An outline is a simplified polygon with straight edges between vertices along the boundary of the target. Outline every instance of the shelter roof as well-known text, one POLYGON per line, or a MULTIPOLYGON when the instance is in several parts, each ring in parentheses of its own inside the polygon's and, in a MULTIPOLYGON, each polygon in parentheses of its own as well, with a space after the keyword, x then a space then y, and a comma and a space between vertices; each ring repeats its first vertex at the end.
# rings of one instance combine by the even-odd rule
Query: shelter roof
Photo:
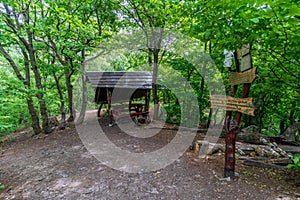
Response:
POLYGON ((137 71, 123 72, 125 71, 119 72, 121 71, 113 72, 102 72, 88 71, 86 73, 88 80, 92 85, 95 88, 124 88, 145 89, 151 89, 152 87, 152 72, 148 71, 137 71))

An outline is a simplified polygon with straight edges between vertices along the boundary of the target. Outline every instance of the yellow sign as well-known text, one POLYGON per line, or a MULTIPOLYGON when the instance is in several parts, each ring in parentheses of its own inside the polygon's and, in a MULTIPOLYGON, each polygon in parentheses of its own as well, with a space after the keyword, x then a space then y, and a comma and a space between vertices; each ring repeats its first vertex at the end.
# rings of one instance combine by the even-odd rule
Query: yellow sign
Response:
POLYGON ((229 111, 235 111, 243 113, 249 115, 254 116, 255 114, 255 108, 253 104, 253 98, 234 98, 229 96, 225 97, 220 95, 211 95, 210 98, 211 108, 220 108, 229 111))
POLYGON ((229 77, 228 85, 237 85, 243 83, 252 83, 255 79, 257 76, 256 72, 257 68, 256 66, 255 68, 253 68, 244 72, 236 72, 229 77))

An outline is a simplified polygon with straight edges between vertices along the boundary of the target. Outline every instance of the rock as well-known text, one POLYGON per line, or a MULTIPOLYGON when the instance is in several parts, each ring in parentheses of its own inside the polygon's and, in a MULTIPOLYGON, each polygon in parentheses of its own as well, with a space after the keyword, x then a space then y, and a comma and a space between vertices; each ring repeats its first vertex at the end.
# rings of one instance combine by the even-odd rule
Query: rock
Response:
POLYGON ((83 194, 89 194, 93 192, 93 189, 91 188, 86 189, 84 192, 83 190, 83 194))
POLYGON ((257 146, 255 147, 254 148, 254 149, 257 155, 262 156, 266 155, 265 154, 265 151, 264 153, 263 149, 258 146, 257 146))
POLYGON ((159 193, 156 188, 152 188, 152 191, 149 193, 154 194, 159 194, 159 193))
POLYGON ((257 154, 253 151, 254 152, 250 152, 249 156, 251 157, 255 157, 256 155, 257 154))

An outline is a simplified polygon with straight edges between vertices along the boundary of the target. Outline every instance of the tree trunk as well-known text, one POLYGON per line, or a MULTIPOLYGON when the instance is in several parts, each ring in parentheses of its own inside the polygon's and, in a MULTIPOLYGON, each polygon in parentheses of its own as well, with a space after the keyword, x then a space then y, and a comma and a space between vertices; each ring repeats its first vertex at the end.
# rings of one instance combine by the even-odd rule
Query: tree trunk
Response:
MULTIPOLYGON (((205 79, 205 73, 207 65, 206 61, 204 61, 203 68, 202 73, 203 71, 202 75, 201 84, 200 86, 201 98, 202 99, 204 89, 205 79)), ((204 46, 204 53, 206 53, 207 49, 207 43, 205 43, 204 46)))
POLYGON ((285 125, 286 121, 286 118, 285 118, 281 120, 280 123, 280 135, 284 134, 284 133, 286 129, 285 125))
POLYGON ((290 125, 283 133, 281 136, 282 137, 287 140, 290 141, 296 141, 296 132, 299 131, 300 131, 300 121, 296 122, 295 115, 296 102, 293 102, 291 108, 289 117, 290 125))
POLYGON ((53 72, 54 80, 55 78, 56 85, 60 100, 60 104, 61 120, 62 127, 60 128, 65 128, 66 126, 66 115, 65 106, 65 102, 59 81, 60 78, 56 76, 56 74, 57 73, 53 72))
MULTIPOLYGON (((32 127, 35 134, 38 134, 42 132, 42 130, 40 126, 39 118, 36 110, 34 106, 32 97, 31 96, 27 98, 27 104, 29 112, 31 116, 32 122, 32 127)), ((21 48, 21 52, 22 52, 24 58, 25 70, 25 74, 26 80, 25 84, 28 90, 29 89, 31 88, 30 77, 30 67, 28 55, 23 48, 21 48)))
POLYGON ((158 75, 158 69, 159 65, 158 61, 159 55, 159 50, 156 50, 153 52, 154 60, 153 76, 152 81, 152 91, 153 95, 154 109, 153 119, 156 120, 158 119, 159 103, 159 101, 157 93, 157 88, 156 84, 158 75))
POLYGON ((71 77, 74 71, 72 68, 71 71, 66 70, 65 73, 66 82, 68 97, 68 105, 69 113, 69 117, 67 121, 69 122, 73 122, 75 118, 75 111, 73 105, 73 87, 71 81, 71 77))
POLYGON ((265 96, 261 93, 260 92, 259 97, 256 104, 257 111, 256 112, 255 117, 251 117, 252 119, 252 124, 257 125, 259 128, 259 132, 261 132, 263 125, 263 117, 265 108, 264 107, 265 96))
POLYGON ((300 121, 296 122, 286 129, 282 135, 280 136, 282 137, 288 141, 294 142, 296 141, 296 137, 295 136, 297 131, 300 131, 300 121))
POLYGON ((38 134, 42 132, 42 130, 39 124, 39 118, 37 114, 36 109, 35 110, 33 102, 32 97, 28 97, 27 100, 27 104, 29 112, 31 116, 32 122, 32 127, 35 134, 38 134))
POLYGON ((40 74, 36 60, 35 53, 33 45, 33 35, 29 28, 28 27, 27 32, 29 44, 25 45, 27 50, 29 54, 29 58, 33 72, 34 72, 36 86, 38 89, 39 90, 37 95, 38 101, 39 99, 40 110, 42 117, 42 126, 44 133, 48 134, 49 132, 50 134, 51 130, 48 123, 48 117, 46 105, 44 98, 43 91, 43 87, 41 82, 41 78, 40 74))
MULTIPOLYGON (((214 109, 210 108, 208 119, 206 125, 207 128, 209 128, 212 118, 213 110, 214 109)), ((209 53, 210 57, 212 53, 212 43, 213 42, 209 41, 209 53)), ((214 118, 214 123, 213 125, 217 124, 216 123, 216 118, 217 112, 216 112, 214 117, 215 119, 214 118)), ((206 45, 204 49, 205 51, 206 53, 207 47, 206 45)), ((204 87, 203 87, 201 91, 203 92, 204 87)), ((212 93, 210 94, 213 94, 213 90, 212 93)), ((205 74, 202 75, 205 76, 205 74)), ((206 64, 205 67, 206 69, 206 64)), ((203 78, 204 80, 204 77, 203 78)))
POLYGON ((80 114, 77 121, 77 124, 81 124, 84 120, 86 111, 87 103, 87 88, 86 81, 87 83, 87 78, 85 74, 85 52, 83 49, 82 54, 82 58, 83 62, 81 64, 82 73, 83 73, 81 77, 82 79, 82 104, 80 114))

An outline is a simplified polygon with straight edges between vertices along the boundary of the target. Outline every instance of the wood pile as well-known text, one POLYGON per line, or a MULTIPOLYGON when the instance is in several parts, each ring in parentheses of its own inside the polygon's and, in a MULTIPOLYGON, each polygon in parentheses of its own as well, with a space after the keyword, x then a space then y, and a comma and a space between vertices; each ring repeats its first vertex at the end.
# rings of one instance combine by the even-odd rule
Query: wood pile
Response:
MULTIPOLYGON (((293 162, 291 158, 290 153, 300 153, 300 146, 293 146, 285 145, 281 147, 274 142, 270 142, 269 140, 263 138, 260 142, 262 144, 252 144, 240 142, 236 142, 236 159, 244 161, 242 162, 246 165, 265 167, 279 168, 284 167, 289 164, 293 162)), ((218 153, 225 153, 225 144, 213 144, 205 141, 199 140, 195 142, 194 155, 210 155, 218 153)))

